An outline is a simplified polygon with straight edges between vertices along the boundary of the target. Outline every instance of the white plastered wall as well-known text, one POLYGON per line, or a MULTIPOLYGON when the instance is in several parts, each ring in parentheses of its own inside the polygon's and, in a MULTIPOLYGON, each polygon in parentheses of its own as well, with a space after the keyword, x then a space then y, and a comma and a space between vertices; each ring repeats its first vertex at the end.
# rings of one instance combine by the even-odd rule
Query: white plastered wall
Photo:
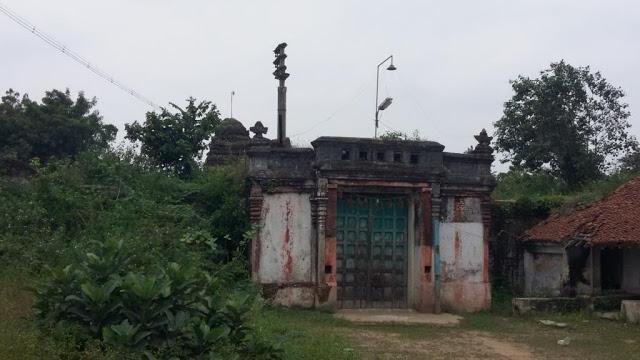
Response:
POLYGON ((309 194, 290 193, 264 194, 260 232, 260 246, 258 279, 259 283, 281 283, 308 282, 312 281, 312 266, 311 251, 312 231, 310 198, 309 194))

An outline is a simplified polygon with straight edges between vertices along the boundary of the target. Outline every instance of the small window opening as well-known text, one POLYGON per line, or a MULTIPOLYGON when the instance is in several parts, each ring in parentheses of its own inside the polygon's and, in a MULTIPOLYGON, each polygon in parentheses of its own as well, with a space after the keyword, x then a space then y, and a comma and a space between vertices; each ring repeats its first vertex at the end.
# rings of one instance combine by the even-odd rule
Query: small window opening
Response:
POLYGON ((431 271, 431 266, 425 266, 424 268, 424 272, 425 274, 429 274, 431 271))
POLYGON ((341 152, 341 159, 344 160, 349 160, 350 158, 350 151, 346 149, 343 149, 341 152))
POLYGON ((332 266, 330 265, 325 265, 325 274, 331 274, 332 272, 332 266))
POLYGON ((360 151, 359 154, 359 159, 362 160, 367 160, 368 158, 368 152, 366 151, 360 151))
POLYGON ((383 161, 385 160, 385 156, 384 152, 377 152, 376 157, 377 161, 383 161))
POLYGON ((400 152, 396 152, 395 154, 394 152, 394 156, 393 158, 394 162, 402 162, 402 153, 400 152))
POLYGON ((411 154, 410 157, 410 163, 413 164, 417 164, 418 162, 418 154, 411 154))

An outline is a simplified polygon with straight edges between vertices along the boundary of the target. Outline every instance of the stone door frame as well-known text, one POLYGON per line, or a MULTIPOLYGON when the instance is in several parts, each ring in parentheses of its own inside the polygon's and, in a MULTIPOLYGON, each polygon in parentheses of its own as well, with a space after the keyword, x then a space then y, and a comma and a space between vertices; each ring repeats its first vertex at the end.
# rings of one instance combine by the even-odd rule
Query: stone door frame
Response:
POLYGON ((318 273, 319 287, 318 305, 338 306, 337 302, 336 239, 337 202, 339 192, 405 195, 408 201, 407 232, 407 307, 425 312, 434 312, 434 290, 432 236, 432 189, 430 184, 422 182, 417 183, 361 180, 339 180, 327 179, 326 184, 326 206, 323 210, 324 220, 323 225, 318 234, 318 273))

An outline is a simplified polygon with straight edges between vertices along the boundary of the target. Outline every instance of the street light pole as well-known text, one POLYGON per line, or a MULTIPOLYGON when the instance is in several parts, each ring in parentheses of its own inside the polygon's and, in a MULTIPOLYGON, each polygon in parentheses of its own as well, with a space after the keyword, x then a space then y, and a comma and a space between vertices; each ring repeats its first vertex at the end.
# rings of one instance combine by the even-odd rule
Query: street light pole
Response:
POLYGON ((386 70, 393 71, 397 69, 393 63, 393 55, 390 55, 377 65, 376 83, 375 116, 375 125, 374 138, 377 138, 377 134, 379 123, 379 112, 380 110, 378 101, 379 93, 379 72, 380 68, 383 64, 389 60, 392 62, 386 70))

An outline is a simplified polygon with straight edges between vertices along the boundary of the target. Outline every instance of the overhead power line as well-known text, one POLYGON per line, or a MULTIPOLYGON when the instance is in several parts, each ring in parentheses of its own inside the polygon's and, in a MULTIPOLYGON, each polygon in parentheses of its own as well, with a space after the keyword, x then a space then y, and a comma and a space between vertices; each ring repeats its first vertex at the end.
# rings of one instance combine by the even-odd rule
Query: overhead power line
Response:
POLYGON ((14 12, 4 5, 0 3, 0 11, 7 15, 11 20, 32 33, 49 45, 53 47, 83 66, 92 72, 130 95, 140 101, 158 110, 159 106, 138 92, 126 86, 122 83, 106 72, 97 67, 81 56, 77 53, 70 49, 40 30, 27 20, 14 12))
POLYGON ((362 95, 364 91, 372 82, 372 80, 362 84, 354 94, 346 101, 339 107, 329 115, 313 124, 305 130, 296 133, 290 136, 294 138, 309 132, 313 130, 319 126, 331 120, 341 111, 353 103, 354 100, 362 95))

